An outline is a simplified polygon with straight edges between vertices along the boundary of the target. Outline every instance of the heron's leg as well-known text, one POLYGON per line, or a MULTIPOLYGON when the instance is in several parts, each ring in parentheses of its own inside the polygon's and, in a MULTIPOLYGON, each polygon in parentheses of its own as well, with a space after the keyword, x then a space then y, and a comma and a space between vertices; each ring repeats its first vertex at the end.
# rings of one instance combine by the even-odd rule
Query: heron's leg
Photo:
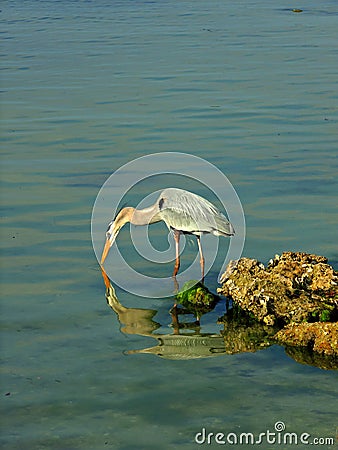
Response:
POLYGON ((174 235, 176 251, 176 257, 174 270, 173 275, 173 277, 176 277, 177 274, 180 266, 179 248, 180 232, 176 230, 174 230, 174 235))
POLYGON ((170 310, 170 314, 172 319, 172 324, 174 331, 173 335, 174 334, 179 334, 179 322, 177 310, 177 306, 176 305, 170 310))
POLYGON ((200 257, 201 272, 202 276, 202 283, 204 283, 204 265, 205 261, 203 255, 202 248, 200 240, 200 236, 195 236, 197 237, 197 241, 199 249, 200 257))

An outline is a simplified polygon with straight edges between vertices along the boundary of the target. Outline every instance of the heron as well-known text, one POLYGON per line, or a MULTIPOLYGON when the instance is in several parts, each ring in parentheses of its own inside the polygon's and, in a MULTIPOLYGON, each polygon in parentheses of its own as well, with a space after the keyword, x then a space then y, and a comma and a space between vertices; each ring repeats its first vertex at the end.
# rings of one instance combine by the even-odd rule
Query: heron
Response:
POLYGON ((172 230, 174 235, 176 255, 173 276, 175 278, 179 270, 180 265, 179 244, 181 234, 196 235, 199 250, 202 281, 204 278, 204 258, 200 239, 202 234, 212 234, 216 236, 233 236, 235 233, 234 228, 225 215, 206 199, 194 193, 178 188, 166 188, 160 194, 157 200, 153 205, 143 209, 138 209, 131 207, 125 207, 120 210, 114 219, 109 223, 106 235, 106 239, 100 263, 102 267, 105 260, 121 228, 128 222, 137 226, 147 225, 162 221, 165 223, 169 230, 172 230))

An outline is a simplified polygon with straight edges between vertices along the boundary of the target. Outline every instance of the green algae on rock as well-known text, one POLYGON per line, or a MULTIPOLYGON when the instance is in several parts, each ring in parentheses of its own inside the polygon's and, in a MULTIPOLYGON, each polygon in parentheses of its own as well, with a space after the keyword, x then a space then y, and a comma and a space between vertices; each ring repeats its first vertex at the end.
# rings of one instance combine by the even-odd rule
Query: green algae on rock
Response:
POLYGON ((192 280, 185 283, 181 291, 176 294, 175 297, 176 301, 189 313, 194 314, 198 319, 204 314, 213 310, 219 300, 218 296, 216 296, 209 291, 202 283, 194 280, 192 280))

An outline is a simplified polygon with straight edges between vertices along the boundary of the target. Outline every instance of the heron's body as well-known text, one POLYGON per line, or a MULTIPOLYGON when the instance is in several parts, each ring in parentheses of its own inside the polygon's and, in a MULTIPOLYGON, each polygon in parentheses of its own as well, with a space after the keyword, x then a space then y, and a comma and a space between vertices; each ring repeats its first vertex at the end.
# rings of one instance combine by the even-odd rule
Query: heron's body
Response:
POLYGON ((209 233, 216 235, 232 236, 234 233, 233 227, 224 215, 211 203, 205 199, 195 194, 181 189, 173 188, 169 188, 162 191, 160 196, 157 202, 159 210, 157 216, 166 223, 167 227, 187 234, 193 234, 197 236, 209 233))
POLYGON ((212 234, 218 236, 230 236, 234 235, 234 230, 231 224, 225 216, 211 203, 205 199, 195 194, 188 191, 176 188, 168 188, 163 190, 154 205, 144 209, 140 210, 130 207, 123 208, 117 215, 114 221, 110 222, 106 235, 107 240, 104 249, 101 260, 102 265, 120 229, 125 223, 130 222, 135 225, 146 225, 160 221, 164 221, 168 228, 173 230, 176 243, 176 262, 174 272, 175 277, 179 268, 179 243, 180 233, 196 235, 199 247, 201 259, 202 274, 204 274, 204 260, 199 237, 203 234, 212 234))

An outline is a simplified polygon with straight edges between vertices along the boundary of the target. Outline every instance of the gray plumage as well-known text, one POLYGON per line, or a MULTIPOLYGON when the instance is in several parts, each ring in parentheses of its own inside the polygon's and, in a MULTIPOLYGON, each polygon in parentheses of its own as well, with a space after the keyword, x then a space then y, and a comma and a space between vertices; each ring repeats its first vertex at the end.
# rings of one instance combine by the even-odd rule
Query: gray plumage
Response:
POLYGON ((193 234, 198 236, 210 233, 216 235, 220 235, 229 236, 234 235, 234 228, 225 216, 211 203, 207 200, 195 194, 188 191, 176 188, 167 188, 162 191, 158 200, 159 213, 155 215, 159 220, 163 220, 169 228, 189 234, 193 234))

